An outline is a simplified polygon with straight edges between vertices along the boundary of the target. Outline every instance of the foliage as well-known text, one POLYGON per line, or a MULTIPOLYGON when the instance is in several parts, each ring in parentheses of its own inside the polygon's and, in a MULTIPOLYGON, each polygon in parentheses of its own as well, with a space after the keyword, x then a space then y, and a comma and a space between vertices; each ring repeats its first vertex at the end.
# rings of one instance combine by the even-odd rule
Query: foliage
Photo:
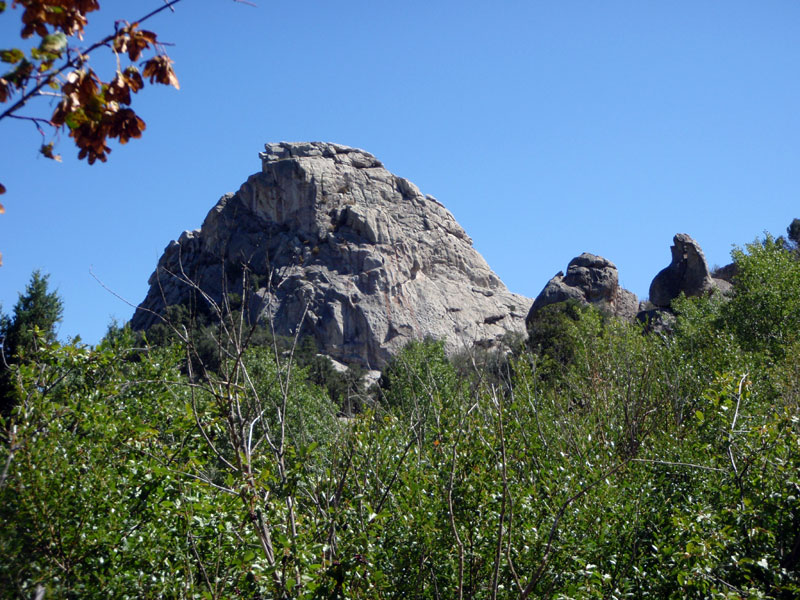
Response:
POLYGON ((117 328, 98 349, 48 342, 40 332, 31 361, 17 367, 22 400, 2 425, 0 492, 0 595, 32 597, 39 587, 53 597, 324 598, 797 598, 800 591, 800 342, 790 326, 770 320, 798 299, 787 291, 793 272, 784 252, 767 240, 735 256, 742 275, 729 302, 717 297, 677 299, 674 333, 664 337, 575 306, 553 307, 532 329, 538 341, 508 360, 502 380, 481 371, 468 378, 449 361, 440 342, 428 340, 410 343, 385 370, 379 397, 343 420, 323 387, 314 384, 316 347, 295 337, 285 351, 273 346, 248 346, 248 328, 236 329, 223 311, 212 336, 223 351, 213 369, 204 364, 197 339, 176 328, 160 347, 138 348, 133 333, 117 328), (784 328, 763 344, 747 335, 774 327, 784 328))
MULTIPOLYGON (((364 369, 357 364, 350 364, 344 372, 336 371, 330 358, 319 353, 314 337, 305 336, 296 343, 293 338, 274 334, 264 321, 253 320, 243 308, 246 304, 240 294, 229 294, 224 322, 217 318, 212 307, 201 298, 199 302, 195 299, 191 304, 176 304, 167 307, 162 321, 151 326, 145 333, 138 331, 135 335, 142 345, 163 349, 179 341, 184 334, 190 338, 193 351, 192 361, 195 372, 204 368, 211 371, 219 371, 226 356, 230 356, 233 350, 232 340, 226 333, 226 329, 243 322, 248 322, 246 346, 252 349, 260 348, 284 356, 291 353, 298 366, 306 368, 305 375, 311 383, 323 387, 332 401, 347 415, 360 411, 365 401, 365 392, 363 384, 364 369)), ((113 328, 108 335, 114 336, 118 330, 113 328)))
POLYGON ((0 542, 4 559, 0 568, 0 586, 9 596, 30 597, 39 585, 52 596, 127 597, 179 594, 198 575, 188 542, 193 526, 192 482, 178 480, 167 466, 183 466, 192 445, 191 424, 181 410, 180 395, 150 381, 177 381, 174 357, 163 355, 133 364, 117 360, 124 347, 91 350, 77 346, 63 346, 42 341, 35 363, 20 366, 22 401, 6 424, 2 458, 6 466, 0 488, 4 527, 0 542), (174 547, 167 559, 159 551, 166 543, 174 547))
POLYGON ((795 218, 787 228, 787 234, 790 241, 794 246, 796 248, 800 247, 800 219, 795 218))
POLYGON ((784 354, 784 350, 800 332, 800 261, 778 241, 767 235, 763 241, 747 245, 745 250, 736 248, 732 254, 738 269, 733 296, 722 308, 722 318, 744 348, 778 358, 784 354))
POLYGON ((412 341, 395 357, 385 369, 381 378, 380 384, 384 401, 387 406, 396 408, 403 414, 413 420, 426 419, 429 409, 437 404, 437 397, 443 396, 447 398, 456 394, 458 383, 455 370, 445 354, 443 342, 428 339, 419 341, 412 341))
POLYGON ((35 351, 35 331, 36 327, 48 343, 54 341, 56 335, 55 328, 57 323, 61 321, 63 313, 63 303, 57 292, 48 291, 49 276, 37 270, 32 273, 30 282, 26 286, 24 293, 20 294, 11 318, 4 318, 0 334, 4 339, 4 351, 7 357, 16 357, 22 354, 29 354, 35 351))
MULTIPOLYGON (((121 144, 140 137, 146 126, 144 120, 131 108, 133 96, 145 87, 145 81, 180 88, 171 60, 154 32, 140 28, 142 24, 182 0, 170 0, 132 22, 121 20, 115 22, 114 31, 88 45, 82 43, 90 14, 101 9, 98 0, 12 0, 11 10, 21 8, 21 36, 23 43, 16 47, 0 48, 0 60, 9 70, 0 74, 0 104, 9 104, 0 114, 0 118, 29 121, 41 135, 40 155, 60 162, 61 156, 55 152, 56 140, 65 128, 78 149, 78 158, 93 164, 98 160, 104 163, 111 150, 107 142, 114 138, 121 144), (114 73, 102 77, 90 67, 90 58, 99 51, 111 51, 116 67, 114 73), (52 114, 22 114, 35 100, 54 97, 58 100, 52 114)), ((8 3, 1 1, 0 14, 7 11, 8 3)), ((0 195, 7 191, 0 182, 0 195)), ((6 211, 0 203, 0 215, 6 211)))
POLYGON ((364 379, 366 373, 365 369, 356 363, 347 366, 345 371, 337 369, 330 358, 317 352, 317 346, 315 340, 309 336, 302 341, 296 357, 299 365, 306 368, 309 381, 325 389, 332 402, 336 404, 344 415, 351 416, 360 412, 366 407, 367 401, 364 379))
POLYGON ((600 312, 595 308, 572 299, 543 307, 535 313, 528 323, 528 346, 545 360, 543 368, 556 372, 563 366, 568 365, 576 360, 576 355, 581 352, 580 346, 590 337, 600 335, 603 318, 600 312))

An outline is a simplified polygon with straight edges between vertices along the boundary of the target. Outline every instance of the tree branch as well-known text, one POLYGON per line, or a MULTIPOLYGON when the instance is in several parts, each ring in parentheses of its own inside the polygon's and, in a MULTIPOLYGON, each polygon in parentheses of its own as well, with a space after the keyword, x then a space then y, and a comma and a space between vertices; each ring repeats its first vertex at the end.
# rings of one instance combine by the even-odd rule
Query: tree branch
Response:
MULTIPOLYGON (((34 96, 38 95, 40 91, 54 79, 69 69, 77 68, 83 62, 83 57, 93 52, 97 49, 107 44, 116 38, 119 32, 115 32, 103 38, 99 41, 89 46, 85 51, 81 52, 75 58, 70 58, 56 71, 44 77, 31 89, 27 92, 23 94, 19 100, 0 114, 0 120, 12 116, 14 112, 25 106, 28 101, 34 96)), ((170 9, 181 0, 171 0, 163 5, 135 21, 131 25, 139 24, 148 20, 166 9, 170 9)))

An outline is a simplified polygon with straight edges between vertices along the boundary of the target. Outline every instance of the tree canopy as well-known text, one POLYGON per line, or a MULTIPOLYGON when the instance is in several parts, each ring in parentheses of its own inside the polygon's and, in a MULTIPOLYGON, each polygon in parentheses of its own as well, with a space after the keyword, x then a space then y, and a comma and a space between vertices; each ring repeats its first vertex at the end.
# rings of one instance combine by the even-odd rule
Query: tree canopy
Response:
POLYGON ((7 356, 15 357, 22 353, 30 353, 35 351, 36 334, 33 332, 38 329, 38 333, 47 343, 54 342, 56 335, 56 326, 63 316, 63 302, 56 291, 49 291, 49 276, 36 269, 33 274, 23 293, 19 294, 19 298, 13 309, 13 314, 11 318, 6 317, 0 333, 4 339, 4 348, 7 356))

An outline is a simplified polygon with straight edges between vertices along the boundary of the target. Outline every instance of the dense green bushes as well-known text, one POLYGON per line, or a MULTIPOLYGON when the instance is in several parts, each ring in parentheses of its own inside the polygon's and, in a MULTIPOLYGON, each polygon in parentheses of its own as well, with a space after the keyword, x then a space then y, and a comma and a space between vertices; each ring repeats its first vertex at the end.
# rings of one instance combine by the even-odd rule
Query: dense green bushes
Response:
POLYGON ((776 358, 782 357, 800 331, 800 261, 797 256, 768 235, 765 240, 748 245, 746 250, 736 249, 733 254, 738 270, 735 289, 731 300, 722 307, 721 314, 726 324, 737 337, 744 349, 756 352, 764 352, 776 358))
POLYGON ((735 255, 741 273, 731 300, 712 297, 676 300, 677 323, 671 336, 646 335, 638 328, 574 305, 550 309, 533 333, 531 348, 505 360, 489 375, 454 366, 434 340, 410 344, 385 371, 379 392, 354 416, 344 418, 324 385, 324 367, 314 367, 314 348, 306 348, 306 368, 290 364, 287 354, 255 347, 221 357, 213 369, 191 368, 192 342, 172 342, 162 349, 130 350, 134 340, 123 330, 97 349, 42 341, 34 361, 14 368, 22 401, 3 425, 0 490, 0 589, 6 597, 32 596, 39 585, 52 597, 475 598, 796 598, 800 593, 800 345, 796 334, 800 289, 793 255, 769 239, 735 255))

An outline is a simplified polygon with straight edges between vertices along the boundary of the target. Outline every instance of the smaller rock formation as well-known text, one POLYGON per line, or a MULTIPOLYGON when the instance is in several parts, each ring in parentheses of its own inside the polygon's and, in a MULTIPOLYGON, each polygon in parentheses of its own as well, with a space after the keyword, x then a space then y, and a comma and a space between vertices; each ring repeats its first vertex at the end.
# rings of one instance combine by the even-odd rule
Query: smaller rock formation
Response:
POLYGON ((671 301, 682 293, 688 296, 698 296, 709 293, 717 289, 724 292, 730 288, 730 284, 723 280, 713 278, 702 250, 695 240, 685 233, 679 233, 674 236, 673 243, 671 247, 672 259, 670 265, 660 271, 652 281, 649 292, 649 300, 656 307, 665 308, 670 306, 671 301))
POLYGON ((669 335, 673 333, 677 319, 671 309, 665 308, 652 308, 639 311, 635 318, 644 326, 644 331, 648 333, 656 333, 669 335))
POLYGON ((722 267, 718 267, 711 271, 711 275, 718 287, 720 287, 724 293, 733 286, 733 282, 738 273, 738 266, 733 262, 722 267), (729 284, 727 289, 723 284, 725 283, 729 284))
POLYGON ((602 257, 588 253, 584 253, 569 262, 566 277, 561 271, 550 280, 535 300, 526 320, 529 321, 536 312, 545 306, 571 299, 587 304, 593 305, 605 312, 627 320, 634 320, 638 310, 638 301, 635 294, 619 286, 617 268, 613 263, 602 257))

